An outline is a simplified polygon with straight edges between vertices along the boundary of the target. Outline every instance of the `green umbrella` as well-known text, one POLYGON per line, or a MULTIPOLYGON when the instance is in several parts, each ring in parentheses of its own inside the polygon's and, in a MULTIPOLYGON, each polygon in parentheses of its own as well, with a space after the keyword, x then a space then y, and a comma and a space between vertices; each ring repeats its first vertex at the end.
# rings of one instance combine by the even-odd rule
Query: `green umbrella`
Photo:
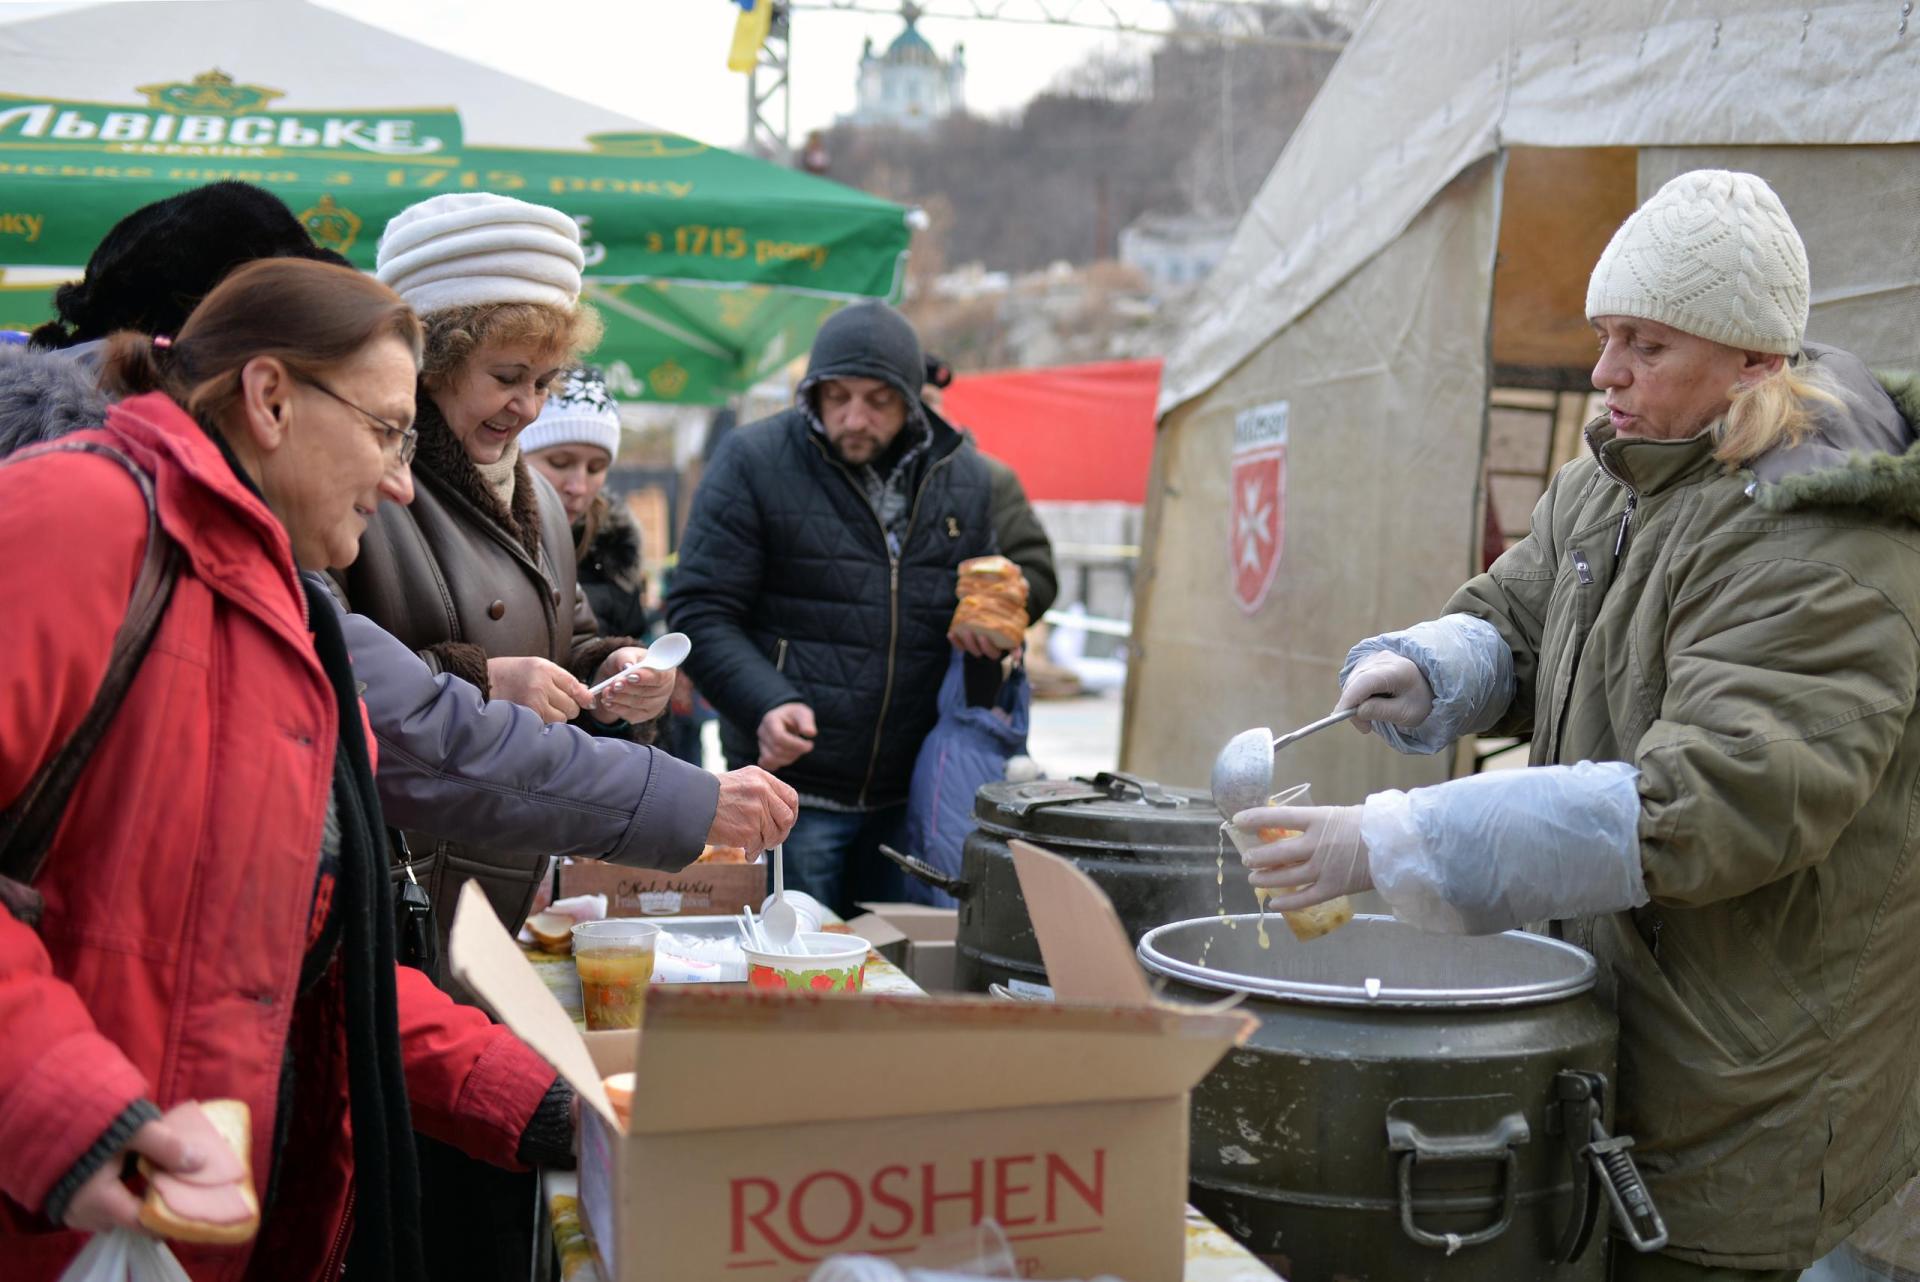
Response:
MULTIPOLYGON (((114 4, 0 25, 0 265, 77 269, 116 220, 139 205, 221 177, 255 182, 281 197, 322 244, 371 269, 381 229, 402 208, 440 192, 491 191, 557 207, 581 222, 590 296, 608 323, 596 360, 608 366, 618 396, 709 404, 743 388, 805 349, 822 318, 849 299, 898 297, 909 237, 906 209, 839 184, 644 126, 306 4, 114 4), (450 106, 394 107, 395 98, 450 106)), ((46 275, 0 274, 0 326, 27 328, 50 317, 46 275)))

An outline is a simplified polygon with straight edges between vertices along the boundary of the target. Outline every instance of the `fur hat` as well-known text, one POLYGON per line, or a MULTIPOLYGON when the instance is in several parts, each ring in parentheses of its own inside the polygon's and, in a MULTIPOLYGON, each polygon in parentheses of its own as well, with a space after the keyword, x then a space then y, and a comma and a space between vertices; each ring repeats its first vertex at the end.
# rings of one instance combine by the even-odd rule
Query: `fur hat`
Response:
POLYGON ((1620 226, 1591 275, 1586 304, 1588 318, 1616 315, 1656 321, 1696 336, 1742 350, 1795 356, 1802 348, 1809 311, 1810 280, 1805 245, 1774 191, 1756 175, 1723 170, 1697 170, 1674 177, 1620 226))
POLYGON ((518 439, 522 452, 530 452, 565 444, 585 444, 603 448, 611 458, 619 454, 621 424, 617 406, 610 396, 603 376, 596 368, 582 367, 569 373, 560 387, 550 394, 538 418, 523 430, 518 439))
POLYGON ((489 193, 447 193, 410 206, 388 222, 377 249, 377 276, 422 315, 458 306, 495 303, 542 303, 570 309, 581 293, 584 259, 577 222, 559 210, 489 193))
POLYGON ((317 246, 289 208, 268 191, 241 182, 225 181, 198 187, 144 206, 121 218, 95 248, 81 280, 59 287, 53 299, 58 318, 34 331, 33 342, 40 347, 57 348, 99 339, 124 328, 150 334, 176 334, 195 305, 237 266, 260 258, 303 257, 347 265, 345 258, 317 246))

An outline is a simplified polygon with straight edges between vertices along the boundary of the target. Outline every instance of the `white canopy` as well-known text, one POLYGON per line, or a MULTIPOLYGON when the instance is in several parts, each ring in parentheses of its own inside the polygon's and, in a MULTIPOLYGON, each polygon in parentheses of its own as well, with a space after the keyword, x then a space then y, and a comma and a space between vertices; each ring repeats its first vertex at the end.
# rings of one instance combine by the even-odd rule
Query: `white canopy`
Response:
POLYGON ((1162 412, 1202 394, 1399 235, 1444 187, 1471 164, 1503 147, 1577 148, 1883 144, 1920 142, 1920 13, 1897 0, 1862 3, 1778 3, 1719 0, 1376 0, 1239 227, 1227 257, 1210 280, 1163 375, 1162 412))
MULTIPOLYGON (((0 22, 0 62, 7 97, 110 101, 125 100, 136 87, 123 82, 133 56, 102 57, 102 50, 123 50, 137 39, 137 66, 170 69, 181 81, 214 66, 245 82, 294 90, 284 108, 418 108, 422 86, 447 99, 434 105, 459 112, 469 145, 523 147, 577 146, 594 132, 648 130, 652 127, 302 0, 170 0, 156 4, 103 4, 0 22)), ((557 29, 541 39, 564 42, 566 35, 557 29)))
MULTIPOLYGON (((1649 193, 1678 171, 1708 166, 1753 170, 1773 183, 1808 244, 1814 294, 1809 337, 1851 348, 1874 364, 1920 368, 1920 15, 1901 2, 1780 4, 1775 0, 1376 0, 1240 226, 1227 256, 1189 312, 1182 341, 1167 361, 1135 617, 1123 758, 1128 768, 1171 783, 1202 784, 1216 748, 1247 725, 1299 726, 1331 709, 1346 649, 1360 638, 1432 616, 1480 563, 1489 439, 1513 437, 1513 413, 1488 406, 1493 386, 1544 388, 1562 458, 1575 440, 1594 342, 1583 312, 1587 275, 1614 228, 1649 193)), ((1312 782, 1318 803, 1353 803, 1376 789, 1437 782, 1457 767, 1451 758, 1401 758, 1373 740, 1338 732, 1315 736, 1283 755, 1276 783, 1312 782)), ((1509 497, 1501 522, 1524 528, 1527 504, 1509 497)))

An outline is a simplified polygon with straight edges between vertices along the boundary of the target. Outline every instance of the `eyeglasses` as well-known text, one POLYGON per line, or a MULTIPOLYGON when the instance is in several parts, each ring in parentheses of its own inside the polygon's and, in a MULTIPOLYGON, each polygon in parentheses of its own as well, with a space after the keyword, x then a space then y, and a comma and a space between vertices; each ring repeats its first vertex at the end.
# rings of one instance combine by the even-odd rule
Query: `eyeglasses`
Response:
POLYGON ((416 453, 418 442, 418 431, 412 427, 402 428, 366 410, 315 379, 295 374, 296 379, 355 411, 370 421, 382 435, 384 452, 396 457, 398 463, 404 466, 410 464, 416 453))

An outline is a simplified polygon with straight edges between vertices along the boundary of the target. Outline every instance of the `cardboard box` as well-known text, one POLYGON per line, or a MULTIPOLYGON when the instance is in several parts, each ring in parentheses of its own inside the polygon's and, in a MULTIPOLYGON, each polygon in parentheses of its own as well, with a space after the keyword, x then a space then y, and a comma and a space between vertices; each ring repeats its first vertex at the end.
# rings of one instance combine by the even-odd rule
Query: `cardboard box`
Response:
POLYGON ((958 909, 922 905, 917 903, 859 903, 864 913, 847 924, 854 934, 869 941, 881 955, 889 959, 928 993, 953 991, 958 909))
POLYGON ((750 904, 757 910, 768 895, 769 873, 763 857, 750 864, 694 864, 677 873, 581 860, 565 860, 558 866, 558 898, 591 893, 606 894, 610 916, 701 916, 734 915, 750 904))
POLYGON ((642 1031, 580 1034, 500 925, 478 887, 463 888, 449 949, 454 973, 573 1084, 581 1099, 580 1178, 582 1212, 609 1282, 735 1278, 798 1282, 832 1254, 895 1253, 989 1217, 1004 1225, 1030 1278, 1084 1278, 1106 1273, 1134 1282, 1178 1282, 1184 1271, 1189 1089, 1255 1026, 1243 1012, 1198 1012, 1155 1005, 1112 905, 1077 869, 1035 850, 1032 856, 1056 864, 1028 892, 1065 901, 1034 912, 1038 930, 1059 932, 1057 988, 1097 999, 1085 1004, 1010 1003, 981 999, 653 990, 642 1031), (624 1134, 615 1122, 601 1079, 614 1071, 636 1072, 631 1119, 624 1134), (1075 948, 1092 953, 1076 965, 1064 959, 1075 948))

